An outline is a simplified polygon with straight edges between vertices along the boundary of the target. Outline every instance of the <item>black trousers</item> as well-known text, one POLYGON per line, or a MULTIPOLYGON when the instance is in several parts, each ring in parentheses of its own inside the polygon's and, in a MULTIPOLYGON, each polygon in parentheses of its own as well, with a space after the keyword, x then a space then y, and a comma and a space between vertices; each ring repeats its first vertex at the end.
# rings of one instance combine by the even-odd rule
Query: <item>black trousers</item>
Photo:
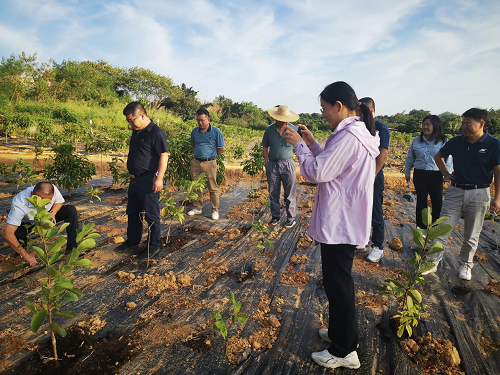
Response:
POLYGON ((417 198, 416 209, 416 218, 417 226, 423 229, 427 227, 423 224, 422 217, 422 210, 427 207, 427 203, 428 195, 430 195, 432 206, 432 220, 434 221, 440 217, 443 198, 443 176, 440 171, 435 171, 415 169, 413 175, 413 181, 416 191, 417 198))
POLYGON ((339 357, 344 357, 356 349, 358 342, 358 331, 355 304, 355 294, 353 278, 351 273, 355 249, 354 245, 339 244, 335 245, 325 244, 321 243, 321 249, 323 280, 324 288, 329 301, 329 324, 328 335, 332 342, 328 350, 333 355, 339 357))
MULTIPOLYGON (((55 216, 56 222, 64 221, 70 224, 66 227, 67 239, 67 244, 66 248, 68 252, 77 247, 76 238, 77 231, 78 225, 78 217, 76 208, 72 205, 63 205, 60 209, 55 216)), ((26 242, 28 233, 30 233, 33 227, 33 225, 29 223, 23 223, 16 229, 15 235, 19 242, 25 247, 26 242), (25 225, 29 226, 27 229, 25 225)))
POLYGON ((160 248, 161 237, 160 214, 159 200, 160 194, 153 191, 153 183, 157 175, 153 173, 138 178, 131 179, 128 192, 128 198, 126 212, 128 216, 127 235, 127 243, 131 245, 136 245, 141 242, 143 230, 143 223, 141 219, 141 212, 145 212, 144 218, 150 228, 150 235, 149 242, 151 251, 160 248))
POLYGON ((382 169, 377 175, 374 184, 373 206, 372 213, 372 234, 371 238, 373 245, 379 247, 377 248, 383 249, 384 240, 385 234, 385 225, 383 215, 383 208, 382 206, 383 202, 384 180, 384 175, 382 169))

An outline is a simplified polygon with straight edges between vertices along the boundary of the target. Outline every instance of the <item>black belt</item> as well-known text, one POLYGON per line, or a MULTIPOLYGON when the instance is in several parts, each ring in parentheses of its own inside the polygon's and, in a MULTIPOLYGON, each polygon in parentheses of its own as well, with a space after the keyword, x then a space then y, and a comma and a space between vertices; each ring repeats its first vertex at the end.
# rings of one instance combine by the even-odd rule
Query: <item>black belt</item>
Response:
POLYGON ((194 158, 197 160, 201 162, 203 162, 215 160, 215 158, 213 157, 211 158, 204 158, 206 159, 194 158))
POLYGON ((157 171, 147 170, 149 171, 142 172, 138 174, 133 174, 132 173, 131 178, 139 178, 156 172, 157 171))
POLYGON ((478 189, 487 188, 491 185, 478 184, 480 185, 470 184, 459 184, 452 182, 451 181, 451 186, 453 186, 462 189, 467 190, 474 189, 478 189))

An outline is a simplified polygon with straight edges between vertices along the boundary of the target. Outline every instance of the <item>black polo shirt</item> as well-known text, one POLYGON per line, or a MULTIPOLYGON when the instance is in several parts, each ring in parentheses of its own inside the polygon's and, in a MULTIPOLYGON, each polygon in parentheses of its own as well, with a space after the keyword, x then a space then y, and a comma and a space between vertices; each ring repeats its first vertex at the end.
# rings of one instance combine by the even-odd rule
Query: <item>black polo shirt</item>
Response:
POLYGON ((160 155, 163 153, 168 152, 168 148, 164 131, 151 121, 149 125, 140 132, 133 130, 131 138, 127 162, 127 168, 130 173, 134 175, 140 174, 149 171, 157 171, 159 163, 160 155))
POLYGON ((493 179, 493 167, 500 165, 500 141, 485 131, 485 135, 478 141, 474 143, 469 143, 465 136, 457 136, 448 141, 439 151, 441 155, 445 158, 451 154, 453 158, 453 165, 455 177, 453 181, 458 184, 466 184, 489 185, 493 179))

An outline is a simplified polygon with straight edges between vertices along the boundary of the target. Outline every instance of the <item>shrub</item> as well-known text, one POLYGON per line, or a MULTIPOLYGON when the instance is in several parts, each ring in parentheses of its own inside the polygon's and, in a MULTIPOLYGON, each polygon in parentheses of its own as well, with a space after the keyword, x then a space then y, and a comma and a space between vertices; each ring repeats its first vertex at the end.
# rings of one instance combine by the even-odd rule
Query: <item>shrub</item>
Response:
POLYGON ((92 177, 96 172, 94 164, 89 161, 86 157, 76 154, 74 146, 70 144, 64 144, 51 148, 56 153, 51 163, 49 160, 46 165, 45 178, 59 186, 68 189, 68 195, 71 196, 71 190, 82 186, 86 183, 90 181, 92 177))

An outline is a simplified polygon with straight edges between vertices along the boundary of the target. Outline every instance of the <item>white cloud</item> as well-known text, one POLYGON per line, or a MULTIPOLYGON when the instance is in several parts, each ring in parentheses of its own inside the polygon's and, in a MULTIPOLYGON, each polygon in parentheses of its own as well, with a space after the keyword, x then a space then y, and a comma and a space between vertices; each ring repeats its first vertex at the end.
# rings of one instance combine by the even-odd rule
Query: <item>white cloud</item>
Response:
POLYGON ((486 0, 441 1, 437 6, 425 0, 361 2, 346 2, 290 0, 230 2, 202 0, 172 1, 141 1, 89 2, 42 0, 30 1, 22 0, 6 9, 15 13, 0 15, 0 51, 5 57, 14 52, 36 50, 47 59, 105 60, 113 65, 123 67, 143 67, 172 78, 176 84, 185 83, 198 91, 201 99, 212 100, 219 94, 237 101, 251 101, 265 109, 278 103, 287 104, 298 112, 318 111, 317 96, 324 86, 336 80, 348 81, 360 96, 373 96, 382 115, 415 108, 429 109, 436 112, 450 110, 459 112, 473 100, 476 106, 495 107, 500 78, 498 63, 500 56, 500 3, 486 0), (21 27, 12 21, 16 11, 27 20, 21 27))

